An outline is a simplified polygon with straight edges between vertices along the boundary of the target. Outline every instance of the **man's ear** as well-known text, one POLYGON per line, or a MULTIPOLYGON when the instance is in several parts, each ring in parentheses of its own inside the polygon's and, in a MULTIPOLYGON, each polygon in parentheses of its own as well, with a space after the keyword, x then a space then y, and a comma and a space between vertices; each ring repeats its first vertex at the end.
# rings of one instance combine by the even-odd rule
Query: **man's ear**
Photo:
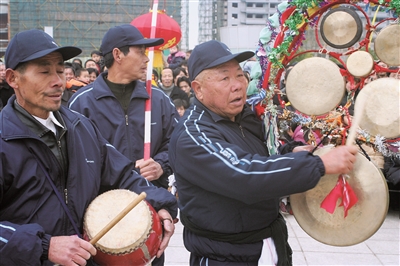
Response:
POLYGON ((17 89, 18 87, 18 82, 21 74, 15 70, 8 68, 10 69, 6 69, 6 81, 12 88, 17 89))
POLYGON ((118 48, 114 48, 112 51, 112 52, 114 59, 115 62, 120 63, 121 61, 121 55, 122 53, 120 49, 118 48))
POLYGON ((195 94, 196 98, 200 101, 203 99, 203 95, 201 83, 197 80, 193 80, 191 83, 191 86, 195 94))

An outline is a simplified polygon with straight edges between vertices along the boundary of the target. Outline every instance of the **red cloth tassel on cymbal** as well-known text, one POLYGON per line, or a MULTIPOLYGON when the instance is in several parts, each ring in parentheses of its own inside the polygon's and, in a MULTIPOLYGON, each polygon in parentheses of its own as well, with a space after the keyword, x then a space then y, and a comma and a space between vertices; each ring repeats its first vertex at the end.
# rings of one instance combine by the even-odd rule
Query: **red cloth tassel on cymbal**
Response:
POLYGON ((358 199, 356 195, 348 182, 345 181, 345 177, 342 175, 340 175, 337 182, 335 186, 322 202, 320 207, 325 209, 328 212, 332 214, 336 207, 337 200, 342 197, 342 201, 339 206, 344 206, 344 217, 346 217, 349 209, 353 207, 358 201, 358 199))

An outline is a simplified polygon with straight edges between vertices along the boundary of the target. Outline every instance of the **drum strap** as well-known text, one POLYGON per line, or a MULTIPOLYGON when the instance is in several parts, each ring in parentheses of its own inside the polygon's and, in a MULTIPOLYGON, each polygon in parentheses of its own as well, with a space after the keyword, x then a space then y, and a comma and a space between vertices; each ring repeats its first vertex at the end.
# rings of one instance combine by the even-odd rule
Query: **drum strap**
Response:
POLYGON ((249 244, 258 242, 270 237, 274 240, 275 245, 278 256, 278 266, 288 265, 292 265, 292 251, 287 241, 288 239, 288 233, 286 223, 282 215, 280 213, 277 218, 268 227, 257 230, 251 231, 232 234, 221 233, 207 230, 203 229, 191 222, 183 212, 180 212, 181 221, 185 228, 189 230, 195 234, 202 237, 208 238, 215 241, 226 242, 233 244, 249 244))
POLYGON ((82 238, 82 235, 81 235, 75 222, 73 219, 71 214, 67 206, 51 178, 45 168, 43 164, 39 159, 35 153, 29 148, 28 148, 33 156, 34 156, 38 163, 38 164, 44 173, 46 177, 51 185, 64 210, 66 213, 74 229, 78 236, 78 237, 82 238))

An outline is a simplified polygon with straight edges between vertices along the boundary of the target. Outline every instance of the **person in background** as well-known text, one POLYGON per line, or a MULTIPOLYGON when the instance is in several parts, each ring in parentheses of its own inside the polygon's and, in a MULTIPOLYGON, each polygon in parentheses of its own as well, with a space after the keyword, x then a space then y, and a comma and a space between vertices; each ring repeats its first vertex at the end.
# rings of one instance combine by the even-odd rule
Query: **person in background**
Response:
POLYGON ((187 108, 188 104, 184 100, 180 99, 175 99, 173 102, 180 117, 182 117, 184 114, 187 108))
POLYGON ((170 53, 167 58, 167 63, 166 61, 165 67, 167 67, 173 69, 174 69, 179 66, 182 61, 185 60, 186 56, 184 52, 180 51, 179 52, 179 47, 180 46, 176 45, 170 48, 169 49, 170 53))
MULTIPOLYGON (((66 70, 70 66, 64 68, 64 73, 65 75, 65 70, 68 74, 72 69, 74 72, 74 77, 72 78, 68 77, 66 80, 66 83, 64 92, 62 96, 62 105, 66 107, 69 100, 76 91, 83 87, 87 85, 87 82, 89 79, 88 71, 86 69, 78 67, 77 68, 71 67, 71 70, 66 70)), ((68 65, 67 61, 64 65, 66 64, 68 65)), ((71 63, 75 65, 77 64, 75 63, 71 63)))
POLYGON ((77 58, 74 58, 72 61, 72 63, 76 63, 79 64, 81 68, 83 67, 83 63, 81 59, 77 58))
POLYGON ((103 60, 103 58, 101 52, 97 50, 93 50, 91 53, 91 57, 96 64, 97 68, 96 68, 100 74, 102 64, 104 63, 103 60))
POLYGON ((11 40, 5 53, 6 73, 6 81, 15 89, 15 95, 10 98, 9 103, 0 113, 0 259, 0 265, 87 265, 95 265, 90 258, 96 254, 96 248, 89 242, 81 238, 85 211, 91 202, 102 192, 114 189, 128 189, 136 193, 147 192, 146 201, 154 207, 163 223, 164 235, 157 256, 160 257, 167 246, 174 229, 173 219, 177 214, 176 198, 166 190, 149 185, 145 179, 134 171, 134 164, 105 140, 97 128, 89 119, 60 105, 65 85, 64 61, 80 54, 82 49, 72 46, 59 47, 51 36, 40 30, 34 29, 17 33, 11 40))
POLYGON ((187 76, 187 72, 184 68, 180 67, 176 67, 178 68, 173 69, 173 77, 174 83, 177 87, 177 82, 178 78, 183 77, 181 76, 186 76, 187 78, 188 74, 187 76))
POLYGON ((93 83, 96 78, 98 77, 99 73, 97 69, 93 68, 87 68, 87 70, 89 74, 89 82, 87 83, 93 83))
POLYGON ((151 82, 153 86, 158 88, 159 86, 159 74, 157 70, 155 69, 153 69, 152 72, 152 82, 151 82))
POLYGON ((72 64, 73 63, 65 62, 64 65, 64 76, 65 74, 66 81, 70 81, 71 79, 75 79, 75 69, 72 64))
MULTIPOLYGON (((193 104, 194 100, 194 96, 193 92, 191 88, 191 83, 189 78, 185 76, 183 76, 177 79, 177 85, 180 89, 186 93, 189 99, 189 105, 193 104)), ((186 106, 187 109, 190 106, 186 106)))
POLYGON ((179 99, 186 100, 184 101, 189 102, 189 98, 188 97, 179 87, 175 86, 174 81, 173 70, 169 68, 164 68, 161 73, 160 83, 160 87, 172 100, 179 99))
POLYGON ((0 62, 0 96, 1 104, 0 110, 4 107, 5 107, 9 99, 13 94, 14 96, 14 89, 10 86, 9 85, 6 80, 6 66, 4 62, 0 62))
POLYGON ((89 59, 85 61, 84 68, 93 68, 97 69, 97 65, 95 61, 93 59, 89 59))
POLYGON ((183 237, 184 245, 190 253, 190 265, 225 265, 292 265, 291 249, 287 241, 288 233, 284 219, 279 212, 280 197, 312 189, 325 174, 346 174, 352 170, 356 159, 357 147, 353 145, 336 147, 320 157, 310 153, 314 146, 292 146, 289 153, 282 155, 269 155, 262 132, 262 121, 254 114, 246 103, 246 93, 247 81, 239 64, 255 55, 252 51, 233 54, 224 43, 213 40, 198 45, 194 48, 188 63, 192 88, 196 96, 193 104, 180 121, 172 135, 169 147, 169 158, 176 179, 179 197, 180 219, 184 226, 183 237))
POLYGON ((76 73, 76 80, 80 81, 81 82, 86 86, 90 81, 89 71, 88 70, 84 68, 79 68, 81 69, 77 69, 75 73, 76 73))
POLYGON ((189 73, 188 70, 187 64, 187 60, 183 60, 180 65, 181 68, 185 69, 185 70, 187 74, 186 76, 189 77, 188 74, 189 73))

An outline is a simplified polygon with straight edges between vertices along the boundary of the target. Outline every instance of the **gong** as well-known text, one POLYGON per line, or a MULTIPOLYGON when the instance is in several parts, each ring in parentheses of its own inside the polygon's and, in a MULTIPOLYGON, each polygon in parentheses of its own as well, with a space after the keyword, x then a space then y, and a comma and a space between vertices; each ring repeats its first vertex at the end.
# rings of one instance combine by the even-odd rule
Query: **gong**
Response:
MULTIPOLYGON (((290 200, 294 216, 301 228, 309 235, 316 240, 325 244, 335 246, 348 246, 357 244, 366 240, 374 234, 380 227, 385 219, 388 209, 389 204, 387 183, 381 171, 369 160, 359 153, 353 170, 346 179, 355 193, 358 199, 357 203, 353 207, 348 210, 348 215, 344 218, 344 208, 340 204, 340 198, 338 201, 335 210, 332 214, 320 207, 321 203, 335 186, 338 179, 338 174, 327 175, 323 176, 314 188, 305 192, 291 195, 290 200)), ((317 150, 314 154, 319 155, 324 154, 334 147, 326 146, 317 150)))
POLYGON ((324 16, 321 22, 320 31, 321 36, 326 43, 330 46, 334 48, 340 49, 347 48, 353 46, 356 42, 360 40, 362 33, 362 23, 361 19, 357 13, 353 10, 349 8, 345 7, 340 7, 329 10, 324 16))

